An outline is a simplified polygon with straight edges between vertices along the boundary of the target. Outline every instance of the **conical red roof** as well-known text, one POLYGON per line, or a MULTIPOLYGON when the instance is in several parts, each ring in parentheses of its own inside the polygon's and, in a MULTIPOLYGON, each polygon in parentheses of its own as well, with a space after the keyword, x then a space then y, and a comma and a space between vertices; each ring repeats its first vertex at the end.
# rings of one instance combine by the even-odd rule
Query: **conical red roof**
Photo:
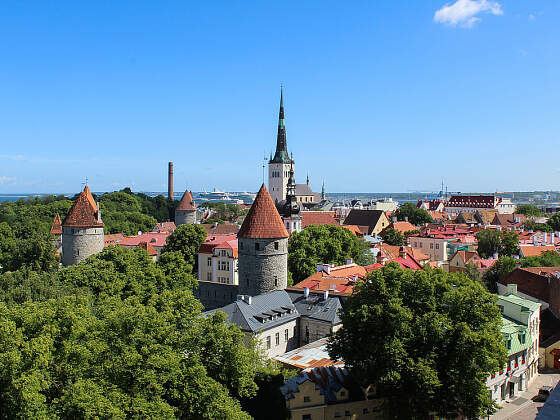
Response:
POLYGON ((86 195, 86 197, 90 203, 95 212, 96 210, 97 212, 97 205, 89 188, 87 184, 86 184, 83 191, 86 195))
POLYGON ((287 238, 289 235, 266 187, 263 183, 238 233, 238 237, 243 238, 287 238))
POLYGON ((196 203, 195 203, 191 192, 187 190, 186 190, 181 199, 177 208, 175 209, 179 210, 183 210, 192 211, 196 210, 196 203))
POLYGON ((96 227, 103 226, 103 222, 97 220, 97 214, 98 216, 97 208, 92 206, 93 199, 86 185, 86 189, 79 194, 76 200, 61 226, 76 227, 96 227))
POLYGON ((60 217, 58 213, 54 217, 52 226, 50 232, 50 233, 54 235, 58 235, 62 234, 62 225, 60 217))

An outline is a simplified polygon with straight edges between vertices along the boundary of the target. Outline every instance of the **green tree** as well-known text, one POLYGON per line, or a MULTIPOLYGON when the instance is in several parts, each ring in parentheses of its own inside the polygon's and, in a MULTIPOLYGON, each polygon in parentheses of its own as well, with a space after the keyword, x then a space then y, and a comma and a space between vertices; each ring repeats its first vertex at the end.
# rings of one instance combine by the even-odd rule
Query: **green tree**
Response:
POLYGON ((199 225, 182 224, 170 235, 167 238, 165 246, 162 253, 166 253, 172 251, 177 251, 181 252, 186 263, 193 267, 196 271, 197 263, 197 256, 200 246, 206 239, 207 234, 203 227, 199 225))
POLYGON ((517 232, 513 231, 501 231, 500 238, 499 255, 510 256, 519 254, 519 236, 517 232))
POLYGON ((529 217, 539 217, 543 215, 542 211, 537 207, 533 205, 527 204, 522 204, 517 206, 516 211, 517 214, 523 214, 529 217))
POLYGON ((477 250, 479 255, 483 258, 487 258, 491 257, 494 253, 498 253, 500 246, 500 232, 496 230, 486 229, 485 230, 479 231, 476 236, 478 242, 478 246, 477 250))
POLYGON ((529 230, 547 232, 553 232, 553 227, 548 223, 537 223, 533 220, 528 220, 523 223, 523 225, 524 229, 529 230))
POLYGON ((485 272, 483 276, 483 281, 488 291, 495 293, 497 292, 497 288, 496 283, 504 278, 516 268, 516 264, 520 262, 509 256, 500 256, 498 260, 487 270, 485 272))
POLYGON ((397 230, 393 228, 387 228, 383 234, 383 241, 388 244, 391 245, 396 246, 400 246, 404 245, 405 241, 405 237, 397 230))
POLYGON ((298 283, 316 271, 317 264, 322 263, 330 263, 338 265, 346 264, 347 259, 352 258, 359 264, 364 256, 364 250, 368 248, 367 244, 364 240, 357 237, 347 229, 339 226, 323 225, 312 225, 307 227, 300 232, 295 232, 290 236, 288 248, 288 269, 292 274, 294 283, 298 283))
POLYGON ((551 216, 547 222, 547 223, 552 229, 554 232, 560 231, 560 212, 558 212, 551 216))
POLYGON ((521 261, 521 267, 555 267, 560 266, 560 254, 555 251, 546 251, 541 254, 542 255, 523 258, 521 261))
POLYGON ((246 362, 256 355, 245 346, 243 333, 226 325, 218 314, 205 318, 199 316, 200 305, 190 293, 165 291, 160 295, 154 295, 145 306, 132 297, 124 301, 114 297, 104 300, 103 304, 93 308, 84 297, 70 296, 39 302, 31 302, 10 307, 0 302, 0 409, 2 418, 66 419, 75 418, 171 418, 194 419, 249 419, 233 394, 250 395, 255 393, 254 364, 246 362), (221 361, 219 369, 212 365, 214 357, 221 361), (219 345, 207 345, 208 341, 219 345))
POLYGON ((481 277, 480 272, 476 266, 470 261, 465 266, 464 274, 470 279, 475 282, 479 282, 481 281, 481 277))
POLYGON ((402 205, 397 209, 393 215, 397 217, 398 220, 403 221, 407 216, 409 222, 417 226, 426 223, 432 223, 433 219, 430 215, 425 209, 417 208, 415 204, 408 202, 402 205))
POLYGON ((401 269, 397 264, 392 263, 368 275, 367 281, 358 285, 353 295, 348 298, 341 316, 343 327, 333 335, 328 344, 330 357, 342 360, 364 386, 374 384, 380 395, 388 399, 392 418, 422 419, 434 412, 441 416, 452 417, 460 413, 467 418, 478 418, 494 405, 484 385, 488 375, 499 370, 505 363, 507 354, 501 332, 501 315, 494 295, 485 291, 480 283, 474 282, 461 273, 446 273, 439 269, 414 271, 401 269))

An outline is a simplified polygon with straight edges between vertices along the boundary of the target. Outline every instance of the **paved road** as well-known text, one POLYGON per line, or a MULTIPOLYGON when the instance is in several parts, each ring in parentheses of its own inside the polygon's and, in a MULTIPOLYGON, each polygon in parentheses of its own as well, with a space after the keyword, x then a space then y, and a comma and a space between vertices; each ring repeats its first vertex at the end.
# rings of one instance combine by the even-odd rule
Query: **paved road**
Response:
POLYGON ((560 380, 560 372, 556 371, 548 371, 539 373, 539 375, 531 385, 527 391, 520 393, 518 398, 509 403, 504 403, 503 408, 489 418, 492 420, 534 420, 540 407, 542 407, 543 403, 536 403, 531 400, 538 392, 539 388, 545 385, 555 386, 560 380))

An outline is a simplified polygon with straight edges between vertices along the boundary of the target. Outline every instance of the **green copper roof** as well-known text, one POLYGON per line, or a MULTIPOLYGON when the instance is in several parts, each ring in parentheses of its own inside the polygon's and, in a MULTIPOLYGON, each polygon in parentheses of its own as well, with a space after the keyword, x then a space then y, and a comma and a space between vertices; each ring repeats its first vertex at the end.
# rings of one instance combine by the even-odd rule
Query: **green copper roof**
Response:
POLYGON ((541 309, 540 308, 541 304, 524 298, 513 294, 508 294, 510 295, 498 296, 499 300, 500 299, 523 307, 521 311, 526 310, 533 312, 541 309))
POLYGON ((532 338, 528 327, 521 323, 509 318, 502 316, 502 326, 501 331, 504 336, 504 340, 507 346, 508 339, 510 342, 510 347, 507 351, 509 356, 518 353, 527 349, 532 345, 532 338), (524 336, 524 342, 522 342, 522 336, 524 336))

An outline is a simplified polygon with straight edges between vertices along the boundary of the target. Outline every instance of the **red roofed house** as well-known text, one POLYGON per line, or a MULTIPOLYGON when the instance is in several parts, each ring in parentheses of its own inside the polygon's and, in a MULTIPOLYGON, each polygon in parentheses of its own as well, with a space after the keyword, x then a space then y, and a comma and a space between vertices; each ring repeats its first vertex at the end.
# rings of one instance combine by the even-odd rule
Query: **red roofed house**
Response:
POLYGON ((118 233, 114 234, 106 234, 104 237, 104 247, 107 247, 113 245, 118 245, 125 237, 126 236, 122 233, 118 233))
POLYGON ((305 228, 311 225, 339 225, 335 218, 335 211, 301 211, 302 221, 302 227, 305 228))
POLYGON ((198 251, 198 280, 217 283, 238 285, 238 242, 236 233, 227 235, 209 235, 198 251))
POLYGON ((520 245, 519 248, 520 248, 519 255, 521 258, 528 257, 539 256, 548 251, 557 252, 554 245, 534 246, 536 245, 520 245))
POLYGON ((153 229, 153 232, 166 233, 173 233, 176 228, 176 227, 175 223, 171 221, 172 222, 161 222, 156 224, 153 229))
POLYGON ((61 255, 62 251, 62 224, 61 219, 59 214, 57 213, 54 218, 50 231, 51 235, 54 235, 53 243, 55 247, 57 254, 61 255))
POLYGON ((348 295, 352 294, 354 286, 361 280, 365 279, 367 272, 365 268, 356 264, 349 260, 347 265, 337 266, 333 264, 317 264, 317 272, 297 284, 292 287, 295 289, 307 289, 315 291, 327 291, 337 292, 343 295, 348 295))
POLYGON ((88 186, 86 185, 83 191, 77 196, 76 200, 62 223, 62 264, 66 266, 78 263, 82 260, 94 254, 101 252, 104 247, 104 225, 101 219, 101 214, 88 186))
POLYGON ((478 210, 496 209, 501 214, 509 214, 514 213, 516 206, 512 203, 510 198, 502 197, 491 195, 487 196, 483 195, 455 195, 450 198, 445 207, 445 212, 456 214, 464 212, 470 212, 474 213, 478 210))
POLYGON ((152 245, 146 242, 141 242, 138 247, 143 249, 147 251, 148 255, 151 257, 153 262, 157 261, 158 253, 152 245))
POLYGON ((132 248, 140 246, 144 242, 150 245, 157 253, 157 257, 158 259, 163 248, 166 244, 166 240, 170 233, 147 232, 141 233, 143 234, 132 236, 126 237, 117 244, 120 246, 132 248))
POLYGON ((465 271, 466 265, 470 263, 474 265, 481 273, 489 268, 494 264, 496 260, 487 259, 483 259, 479 256, 477 252, 471 251, 459 250, 452 256, 449 262, 449 272, 456 272, 465 271))
MULTIPOLYGON (((402 268, 406 268, 414 270, 419 270, 423 268, 419 261, 413 256, 412 248, 408 248, 403 246, 394 246, 383 244, 376 248, 379 250, 377 256, 377 263, 366 266, 365 269, 370 272, 378 269, 390 262, 397 262, 402 268)), ((417 251, 419 255, 427 256, 418 251, 417 251)))

